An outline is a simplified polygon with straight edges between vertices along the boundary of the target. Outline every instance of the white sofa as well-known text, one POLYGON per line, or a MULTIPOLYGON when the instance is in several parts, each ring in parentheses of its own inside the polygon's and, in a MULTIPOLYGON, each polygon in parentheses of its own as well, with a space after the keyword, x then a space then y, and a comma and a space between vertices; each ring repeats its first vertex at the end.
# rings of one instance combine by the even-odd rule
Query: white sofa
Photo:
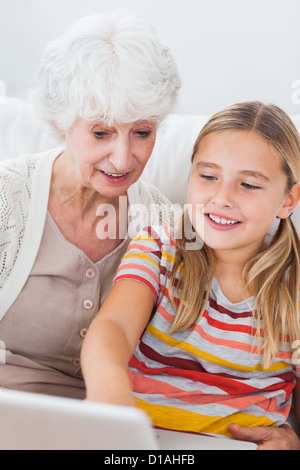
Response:
MULTIPOLYGON (((173 202, 183 205, 186 200, 186 194, 191 155, 194 142, 199 132, 210 116, 203 115, 181 115, 175 114, 169 116, 161 125, 158 133, 157 140, 153 153, 143 173, 143 179, 155 185, 173 202)), ((25 153, 36 153, 56 146, 57 144, 46 128, 35 115, 28 102, 22 99, 10 97, 6 99, 4 104, 0 104, 0 161, 18 156, 25 153)), ((293 215, 293 220, 300 234, 300 203, 293 215)), ((291 117, 300 134, 300 114, 291 117)), ((289 420, 296 430, 293 413, 292 412, 289 420)))

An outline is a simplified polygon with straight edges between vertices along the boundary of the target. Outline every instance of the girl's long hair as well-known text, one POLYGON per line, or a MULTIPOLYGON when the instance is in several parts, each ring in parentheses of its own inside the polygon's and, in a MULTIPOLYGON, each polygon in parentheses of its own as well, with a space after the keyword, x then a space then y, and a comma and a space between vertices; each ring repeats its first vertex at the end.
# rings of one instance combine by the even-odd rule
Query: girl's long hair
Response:
MULTIPOLYGON (((268 369, 273 362, 281 341, 292 342, 300 338, 298 311, 299 265, 300 241, 292 219, 281 219, 277 229, 269 244, 244 266, 243 277, 245 288, 255 298, 255 309, 253 313, 256 323, 256 335, 260 340, 260 346, 256 351, 263 351, 263 368, 268 369)), ((234 105, 214 115, 200 132, 193 148, 192 163, 204 136, 226 130, 242 130, 255 132, 269 143, 282 156, 282 169, 287 176, 287 194, 291 190, 294 184, 298 183, 300 171, 300 141, 298 131, 284 111, 273 105, 265 105, 259 102, 248 102, 234 105)), ((178 311, 170 329, 170 334, 190 328, 199 321, 203 314, 209 297, 214 271, 215 260, 213 251, 204 243, 200 250, 186 250, 187 239, 185 235, 187 218, 185 213, 182 220, 182 237, 176 239, 177 251, 176 262, 170 274, 169 295, 172 302, 178 306, 178 311), (178 272, 182 273, 178 279, 178 272)))

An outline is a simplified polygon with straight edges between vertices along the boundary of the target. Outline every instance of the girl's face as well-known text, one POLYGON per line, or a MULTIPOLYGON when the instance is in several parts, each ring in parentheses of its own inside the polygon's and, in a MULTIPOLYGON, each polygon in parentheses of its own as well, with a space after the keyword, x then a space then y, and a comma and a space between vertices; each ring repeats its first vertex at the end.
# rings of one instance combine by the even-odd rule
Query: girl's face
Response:
POLYGON ((248 259, 259 251, 267 233, 276 217, 287 218, 293 210, 299 198, 299 185, 295 185, 290 193, 287 193, 287 177, 281 169, 281 158, 277 151, 262 138, 253 131, 246 132, 238 130, 217 132, 204 137, 194 158, 190 176, 188 196, 189 214, 196 231, 209 247, 213 248, 216 254, 226 251, 233 256, 238 255, 244 259, 248 259))
POLYGON ((152 152, 156 138, 157 123, 153 121, 140 121, 112 126, 108 126, 99 121, 91 122, 78 119, 69 130, 65 132, 66 146, 65 153, 69 161, 70 175, 76 185, 94 190, 105 197, 116 197, 126 193, 129 187, 138 180, 152 152))

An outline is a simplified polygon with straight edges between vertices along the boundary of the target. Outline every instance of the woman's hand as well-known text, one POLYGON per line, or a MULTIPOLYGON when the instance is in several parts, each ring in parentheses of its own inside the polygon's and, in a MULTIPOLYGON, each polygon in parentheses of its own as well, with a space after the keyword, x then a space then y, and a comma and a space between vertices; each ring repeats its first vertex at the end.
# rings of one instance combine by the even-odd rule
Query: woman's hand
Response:
POLYGON ((241 427, 236 424, 230 424, 230 432, 235 439, 253 442, 257 444, 258 446, 257 450, 298 450, 300 446, 300 441, 296 434, 288 424, 284 424, 279 427, 241 427))

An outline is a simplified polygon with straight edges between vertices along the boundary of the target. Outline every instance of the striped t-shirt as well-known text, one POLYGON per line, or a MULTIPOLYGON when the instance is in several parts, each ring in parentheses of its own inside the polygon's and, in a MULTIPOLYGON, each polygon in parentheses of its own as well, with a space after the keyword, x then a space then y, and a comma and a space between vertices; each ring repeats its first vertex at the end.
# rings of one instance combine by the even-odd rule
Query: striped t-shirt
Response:
POLYGON ((168 273, 172 270, 176 253, 175 243, 166 228, 154 226, 145 230, 132 241, 116 275, 115 282, 125 279, 132 279, 142 283, 152 290, 155 301, 155 312, 141 338, 129 365, 129 373, 133 390, 137 404, 149 414, 155 426, 168 429, 217 435, 230 436, 229 427, 230 423, 236 423, 242 426, 278 426, 286 420, 290 410, 292 392, 296 376, 300 377, 300 370, 295 368, 292 361, 292 352, 288 343, 281 344, 272 366, 265 371, 262 366, 262 351, 255 346, 255 321, 252 314, 253 298, 239 303, 232 303, 224 296, 216 279, 214 279, 205 313, 199 322, 188 330, 170 335, 169 331, 172 320, 176 314, 176 310, 169 300, 168 289, 168 273))

